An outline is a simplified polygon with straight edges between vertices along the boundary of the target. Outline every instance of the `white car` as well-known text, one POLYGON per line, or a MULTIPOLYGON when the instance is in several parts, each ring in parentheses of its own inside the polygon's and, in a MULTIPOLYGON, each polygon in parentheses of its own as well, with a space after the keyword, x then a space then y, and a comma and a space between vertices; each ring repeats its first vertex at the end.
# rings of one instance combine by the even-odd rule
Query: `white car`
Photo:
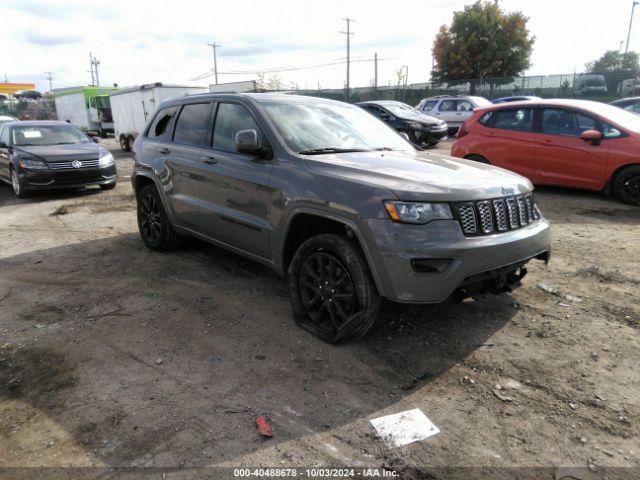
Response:
POLYGON ((474 109, 478 107, 493 105, 490 101, 482 97, 474 96, 437 96, 423 99, 416 107, 419 111, 444 121, 449 125, 450 130, 456 131, 462 124, 465 120, 471 116, 474 109))
POLYGON ((4 124, 5 123, 18 121, 18 119, 12 116, 4 115, 0 115, 0 125, 4 124))

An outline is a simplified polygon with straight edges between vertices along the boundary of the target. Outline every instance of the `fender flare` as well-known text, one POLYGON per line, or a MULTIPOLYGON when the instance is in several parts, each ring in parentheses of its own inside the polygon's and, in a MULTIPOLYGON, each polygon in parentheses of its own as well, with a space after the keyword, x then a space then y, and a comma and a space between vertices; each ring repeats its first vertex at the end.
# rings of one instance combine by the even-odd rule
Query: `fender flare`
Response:
POLYGON ((354 234, 359 244, 372 277, 381 297, 386 296, 382 280, 380 277, 376 262, 364 234, 358 225, 356 220, 345 215, 335 212, 335 210, 326 210, 321 208, 306 206, 293 207, 280 231, 281 239, 278 254, 277 262, 281 267, 285 274, 283 262, 286 240, 288 236, 290 226, 295 217, 301 214, 308 214, 326 218, 342 224, 349 228, 354 234))

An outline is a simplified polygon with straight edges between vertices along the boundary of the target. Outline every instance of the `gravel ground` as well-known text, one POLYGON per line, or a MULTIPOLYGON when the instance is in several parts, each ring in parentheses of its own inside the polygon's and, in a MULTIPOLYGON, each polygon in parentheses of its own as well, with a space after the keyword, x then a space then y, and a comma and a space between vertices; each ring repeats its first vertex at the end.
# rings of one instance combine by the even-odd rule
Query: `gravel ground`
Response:
MULTIPOLYGON (((553 251, 550 265, 533 263, 522 288, 510 295, 421 307, 383 303, 383 325, 358 344, 330 347, 293 325, 285 282, 266 268, 196 240, 167 255, 146 250, 137 234, 133 193, 128 179, 132 161, 111 141, 106 142, 117 158, 121 180, 115 190, 39 194, 24 200, 13 198, 9 185, 0 185, 0 478, 19 478, 17 471, 7 476, 8 467, 194 467, 165 478, 205 478, 199 473, 216 466, 360 466, 396 468, 403 478, 475 478, 473 471, 486 478, 511 478, 482 467, 547 467, 537 478, 559 478, 560 467, 582 469, 574 478, 640 478, 640 361, 640 210, 599 194, 555 188, 539 188, 536 193, 542 212, 552 221, 553 251), (400 448, 389 448, 374 434, 369 419, 418 407, 442 430, 437 436, 400 448), (255 417, 265 415, 273 428, 274 438, 264 439, 256 433, 255 417), (443 470, 439 467, 468 467, 476 470, 443 470)), ((64 470, 57 478, 71 478, 64 470)))

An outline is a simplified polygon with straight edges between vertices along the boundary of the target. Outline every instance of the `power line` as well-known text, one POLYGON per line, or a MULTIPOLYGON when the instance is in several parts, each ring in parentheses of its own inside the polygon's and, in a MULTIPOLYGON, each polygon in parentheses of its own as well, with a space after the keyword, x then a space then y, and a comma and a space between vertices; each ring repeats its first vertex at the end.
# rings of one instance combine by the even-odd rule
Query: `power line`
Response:
MULTIPOLYGON (((247 75, 263 73, 275 73, 295 71, 312 69, 344 64, 347 60, 339 60, 320 64, 291 67, 281 67, 269 69, 246 70, 236 71, 231 71, 217 72, 221 75, 247 75)), ((198 81, 213 75, 213 71, 211 70, 192 78, 188 81, 198 81)), ((365 58, 364 59, 350 60, 351 63, 375 62, 375 59, 365 58)), ((378 58, 378 61, 392 60, 395 57, 390 57, 388 58, 378 58)))
POLYGON ((347 18, 342 19, 346 21, 346 32, 338 32, 346 35, 346 50, 347 54, 346 67, 346 80, 345 97, 345 101, 349 101, 350 85, 350 38, 354 33, 350 31, 350 23, 356 21, 347 17, 347 18))
POLYGON ((90 52, 90 69, 92 85, 100 86, 99 85, 99 78, 98 65, 100 65, 100 61, 90 52))
POLYGON ((207 43, 207 45, 212 47, 213 50, 214 66, 215 84, 218 84, 217 58, 216 51, 220 46, 221 45, 219 45, 214 42, 212 43, 207 43))

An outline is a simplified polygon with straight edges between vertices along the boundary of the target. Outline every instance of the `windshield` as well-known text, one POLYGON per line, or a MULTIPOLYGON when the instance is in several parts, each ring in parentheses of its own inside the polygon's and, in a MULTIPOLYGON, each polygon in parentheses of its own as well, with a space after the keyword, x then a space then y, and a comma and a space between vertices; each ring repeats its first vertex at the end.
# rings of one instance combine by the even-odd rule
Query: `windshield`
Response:
POLYGON ((404 115, 409 114, 415 115, 416 114, 422 114, 418 110, 405 104, 399 103, 389 103, 387 104, 383 104, 384 107, 396 116, 401 117, 404 115))
POLYGON ((281 136, 289 148, 297 152, 306 152, 324 150, 328 153, 332 151, 347 150, 351 151, 383 149, 396 150, 416 150, 411 145, 385 124, 361 108, 346 104, 317 102, 279 102, 270 100, 262 102, 264 109, 271 118, 281 136))
POLYGON ((97 96, 92 98, 92 105, 96 108, 110 108, 110 98, 107 96, 97 96))
POLYGON ((69 144, 86 143, 91 141, 81 130, 71 125, 40 125, 38 126, 27 126, 15 127, 11 129, 12 144, 16 146, 41 146, 48 145, 69 144))
POLYGON ((605 86, 605 82, 604 78, 587 78, 584 82, 586 86, 596 87, 605 86))
POLYGON ((609 120, 626 129, 640 134, 640 116, 637 115, 618 107, 606 104, 595 103, 595 105, 591 107, 593 112, 609 120))

